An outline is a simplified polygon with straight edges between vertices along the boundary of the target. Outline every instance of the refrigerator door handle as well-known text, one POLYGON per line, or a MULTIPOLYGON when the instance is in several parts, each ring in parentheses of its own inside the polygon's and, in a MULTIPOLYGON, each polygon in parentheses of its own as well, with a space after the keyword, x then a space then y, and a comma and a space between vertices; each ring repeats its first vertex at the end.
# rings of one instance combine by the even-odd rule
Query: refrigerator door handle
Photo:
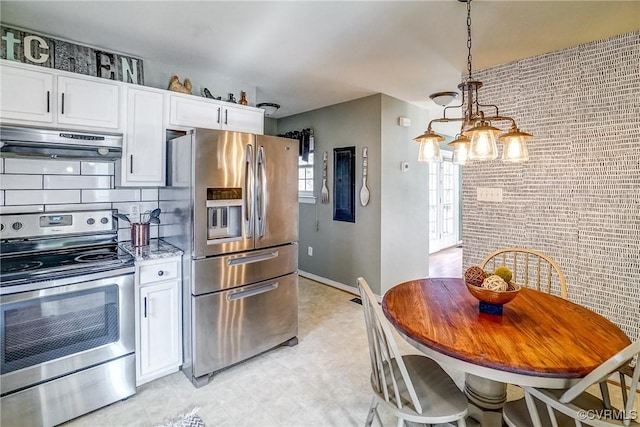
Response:
POLYGON ((253 178, 254 174, 253 167, 253 148, 251 144, 246 145, 245 162, 245 170, 244 189, 245 229, 245 238, 253 238, 254 217, 253 194, 253 178))
POLYGON ((278 282, 268 284, 264 285, 243 291, 236 292, 231 294, 227 295, 227 300, 232 301, 250 297, 268 292, 274 290, 278 288, 279 284, 278 282))
POLYGON ((265 200, 266 194, 267 183, 265 165, 265 157, 264 146, 259 146, 257 166, 258 170, 258 184, 259 186, 257 198, 258 204, 258 236, 262 238, 265 234, 266 212, 266 204, 265 200))
POLYGON ((258 255, 233 258, 227 260, 227 265, 232 266, 254 263, 255 262, 259 262, 275 258, 277 258, 279 254, 278 251, 272 251, 272 252, 260 254, 258 255))

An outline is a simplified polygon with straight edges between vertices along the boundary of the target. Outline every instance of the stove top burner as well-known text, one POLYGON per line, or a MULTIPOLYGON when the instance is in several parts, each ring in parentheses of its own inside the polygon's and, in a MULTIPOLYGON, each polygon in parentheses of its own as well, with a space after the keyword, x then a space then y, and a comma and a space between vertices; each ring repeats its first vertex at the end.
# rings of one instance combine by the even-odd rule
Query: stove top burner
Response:
POLYGON ((34 261, 21 261, 14 263, 8 265, 6 269, 2 267, 2 274, 9 273, 20 272, 34 270, 42 266, 44 262, 32 260, 34 261))
POLYGON ((103 246, 81 247, 48 251, 24 253, 13 255, 3 255, 0 259, 0 286, 10 286, 16 283, 45 280, 73 275, 88 274, 93 272, 119 268, 133 264, 133 259, 130 255, 118 250, 117 244, 108 244, 103 246))
POLYGON ((75 257, 74 261, 82 263, 86 263, 102 261, 112 261, 118 259, 118 255, 113 252, 107 252, 99 251, 101 252, 95 251, 97 252, 86 253, 75 257))

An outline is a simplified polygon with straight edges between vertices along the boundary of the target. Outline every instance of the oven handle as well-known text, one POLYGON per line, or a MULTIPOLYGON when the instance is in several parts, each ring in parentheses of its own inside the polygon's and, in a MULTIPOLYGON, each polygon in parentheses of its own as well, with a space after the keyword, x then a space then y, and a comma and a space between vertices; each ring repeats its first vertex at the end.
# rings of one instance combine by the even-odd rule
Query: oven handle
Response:
POLYGON ((116 283, 121 286, 133 281, 134 267, 124 269, 112 270, 98 273, 42 282, 29 283, 25 285, 15 286, 10 286, 2 288, 3 294, 0 298, 1 303, 5 304, 23 301, 81 290, 97 288, 116 283))

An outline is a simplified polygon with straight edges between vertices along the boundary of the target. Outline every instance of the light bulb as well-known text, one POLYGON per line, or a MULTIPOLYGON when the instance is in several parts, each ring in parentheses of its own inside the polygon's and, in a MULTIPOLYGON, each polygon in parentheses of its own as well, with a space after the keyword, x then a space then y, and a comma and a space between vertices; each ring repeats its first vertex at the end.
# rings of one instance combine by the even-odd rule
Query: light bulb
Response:
POLYGON ((455 146, 452 158, 452 163, 459 165, 465 165, 468 157, 468 147, 467 143, 459 142, 455 146))
POLYGON ((519 162, 528 161, 529 157, 526 143, 525 138, 519 135, 514 136, 505 137, 505 139, 502 160, 512 162, 519 162))
POLYGON ((496 143, 495 132, 491 129, 480 129, 476 128, 469 131, 472 134, 469 152, 469 159, 474 160, 493 160, 497 158, 498 152, 496 143))
POLYGON ((420 143, 419 149, 418 160, 420 162, 442 162, 442 157, 438 142, 433 139, 429 138, 420 143))

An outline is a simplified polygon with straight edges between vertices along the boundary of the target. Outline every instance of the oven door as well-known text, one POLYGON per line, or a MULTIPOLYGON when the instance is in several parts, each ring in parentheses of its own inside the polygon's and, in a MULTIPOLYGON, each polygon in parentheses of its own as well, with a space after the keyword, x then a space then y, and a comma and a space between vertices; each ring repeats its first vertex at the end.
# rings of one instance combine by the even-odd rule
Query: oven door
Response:
POLYGON ((75 372, 134 352, 134 281, 133 268, 123 269, 58 280, 53 283, 36 283, 33 290, 0 296, 0 325, 1 391, 2 395, 45 381, 75 372))

